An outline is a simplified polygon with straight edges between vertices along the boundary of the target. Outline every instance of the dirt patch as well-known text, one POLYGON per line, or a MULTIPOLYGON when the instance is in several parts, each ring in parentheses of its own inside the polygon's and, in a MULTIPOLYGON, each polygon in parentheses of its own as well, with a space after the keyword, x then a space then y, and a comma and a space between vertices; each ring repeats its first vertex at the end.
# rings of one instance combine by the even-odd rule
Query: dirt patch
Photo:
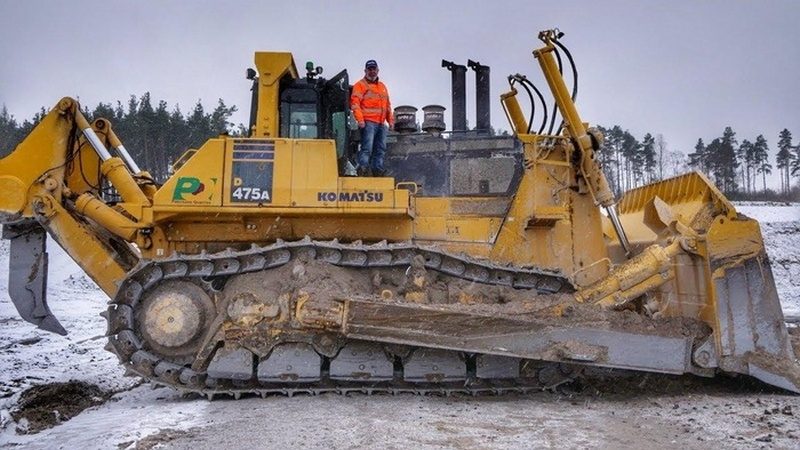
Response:
POLYGON ((642 399, 673 395, 678 396, 690 393, 694 395, 717 395, 721 397, 742 394, 787 394, 782 389, 763 383, 754 378, 746 376, 719 374, 712 379, 688 374, 681 375, 663 374, 651 372, 641 372, 619 369, 610 369, 595 367, 584 367, 580 375, 572 382, 561 387, 558 392, 563 396, 571 398, 618 400, 642 399))
POLYGON ((75 380, 64 383, 55 383, 31 387, 22 393, 16 408, 11 414, 13 418, 17 423, 17 431, 21 434, 33 434, 52 427, 70 419, 90 407, 102 404, 109 398, 110 394, 91 384, 75 380))

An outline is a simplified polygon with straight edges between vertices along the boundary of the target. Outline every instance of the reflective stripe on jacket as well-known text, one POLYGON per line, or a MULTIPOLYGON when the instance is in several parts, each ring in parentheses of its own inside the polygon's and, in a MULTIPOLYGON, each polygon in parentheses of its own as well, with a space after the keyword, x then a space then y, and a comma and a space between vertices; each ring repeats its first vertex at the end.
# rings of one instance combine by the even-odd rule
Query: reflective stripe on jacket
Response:
POLYGON ((353 85, 352 94, 350 100, 350 105, 356 121, 360 123, 367 121, 375 122, 381 124, 387 122, 390 127, 394 125, 394 120, 391 110, 391 105, 388 90, 381 81, 370 82, 363 78, 353 85))

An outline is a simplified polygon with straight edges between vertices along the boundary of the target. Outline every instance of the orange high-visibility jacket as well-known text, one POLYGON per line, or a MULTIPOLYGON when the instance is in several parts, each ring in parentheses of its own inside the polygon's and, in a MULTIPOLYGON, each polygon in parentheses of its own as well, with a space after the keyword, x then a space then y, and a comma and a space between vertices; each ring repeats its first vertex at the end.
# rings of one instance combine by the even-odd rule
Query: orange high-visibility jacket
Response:
POLYGON ((390 128, 393 126, 394 122, 388 90, 381 81, 370 82, 363 78, 353 85, 352 94, 350 100, 350 105, 356 121, 360 123, 367 121, 375 122, 381 124, 387 122, 390 128))

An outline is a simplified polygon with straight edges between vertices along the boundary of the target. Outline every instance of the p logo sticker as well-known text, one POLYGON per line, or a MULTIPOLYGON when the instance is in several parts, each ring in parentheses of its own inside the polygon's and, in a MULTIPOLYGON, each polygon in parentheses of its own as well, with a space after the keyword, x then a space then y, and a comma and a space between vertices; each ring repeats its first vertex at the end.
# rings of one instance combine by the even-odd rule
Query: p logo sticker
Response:
MULTIPOLYGON (((181 177, 177 180, 171 201, 180 203, 184 202, 199 203, 203 203, 210 202, 213 196, 213 189, 209 192, 206 192, 206 185, 198 178, 194 177, 181 177), (205 191, 207 195, 202 195, 205 191)), ((216 178, 212 178, 210 181, 215 185, 217 180, 216 178)))

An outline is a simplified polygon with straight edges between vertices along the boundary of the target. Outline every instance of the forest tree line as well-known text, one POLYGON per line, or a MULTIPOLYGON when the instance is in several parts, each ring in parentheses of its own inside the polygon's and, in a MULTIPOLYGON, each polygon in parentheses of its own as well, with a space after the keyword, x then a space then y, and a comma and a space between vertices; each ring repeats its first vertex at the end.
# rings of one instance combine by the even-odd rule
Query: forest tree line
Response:
MULTIPOLYGON (((793 145, 791 133, 787 128, 780 132, 777 142, 777 154, 773 160, 768 139, 762 134, 752 139, 738 139, 731 126, 709 142, 699 138, 691 154, 670 150, 663 136, 648 133, 640 140, 619 125, 610 127, 599 127, 605 138, 603 148, 597 153, 612 188, 617 195, 629 189, 693 170, 699 170, 707 174, 724 193, 734 199, 797 199, 800 195, 800 145, 793 145), (776 192, 768 187, 767 178, 774 170, 780 175, 780 189, 776 192)), ((115 131, 139 165, 148 169, 159 183, 169 176, 169 165, 188 149, 198 148, 210 138, 225 133, 241 136, 247 132, 242 125, 235 126, 229 120, 237 110, 237 106, 227 106, 221 98, 213 111, 207 113, 199 100, 187 115, 177 106, 170 110, 163 99, 154 107, 150 94, 146 93, 139 97, 131 96, 126 105, 119 101, 115 104, 101 103, 91 110, 85 107, 81 110, 89 121, 102 117, 111 121, 115 131)), ((4 105, 0 111, 0 157, 9 154, 32 130, 48 112, 43 108, 31 119, 18 123, 4 105)))
MULTIPOLYGON (((149 92, 139 97, 131 96, 126 105, 119 101, 114 105, 107 103, 100 103, 91 110, 84 106, 81 111, 90 123, 99 117, 110 120, 114 131, 138 165, 149 172, 158 182, 162 182, 168 178, 170 164, 188 149, 197 149, 210 138, 226 133, 234 134, 230 118, 237 110, 236 106, 227 106, 221 98, 214 110, 207 113, 199 99, 189 114, 184 114, 177 105, 170 111, 166 102, 162 100, 154 107, 149 92)), ((42 108, 32 119, 18 123, 8 112, 4 105, 0 111, 0 157, 7 155, 22 141, 45 116, 49 112, 42 108)), ((239 129, 237 133, 241 134, 244 130, 239 129)))
POLYGON ((693 170, 698 170, 708 175, 721 191, 733 199, 797 200, 800 196, 800 187, 797 182, 800 178, 800 145, 792 145, 792 133, 787 128, 778 133, 777 154, 774 159, 767 139, 762 133, 752 140, 746 139, 738 140, 732 127, 726 127, 720 136, 713 138, 707 145, 702 138, 698 139, 693 151, 687 155, 682 152, 670 150, 661 134, 654 136, 648 133, 640 141, 628 131, 618 126, 609 128, 599 127, 605 138, 604 145, 598 156, 612 187, 618 195, 629 189, 693 170), (779 190, 775 191, 768 186, 767 177, 777 170, 781 181, 779 190))

